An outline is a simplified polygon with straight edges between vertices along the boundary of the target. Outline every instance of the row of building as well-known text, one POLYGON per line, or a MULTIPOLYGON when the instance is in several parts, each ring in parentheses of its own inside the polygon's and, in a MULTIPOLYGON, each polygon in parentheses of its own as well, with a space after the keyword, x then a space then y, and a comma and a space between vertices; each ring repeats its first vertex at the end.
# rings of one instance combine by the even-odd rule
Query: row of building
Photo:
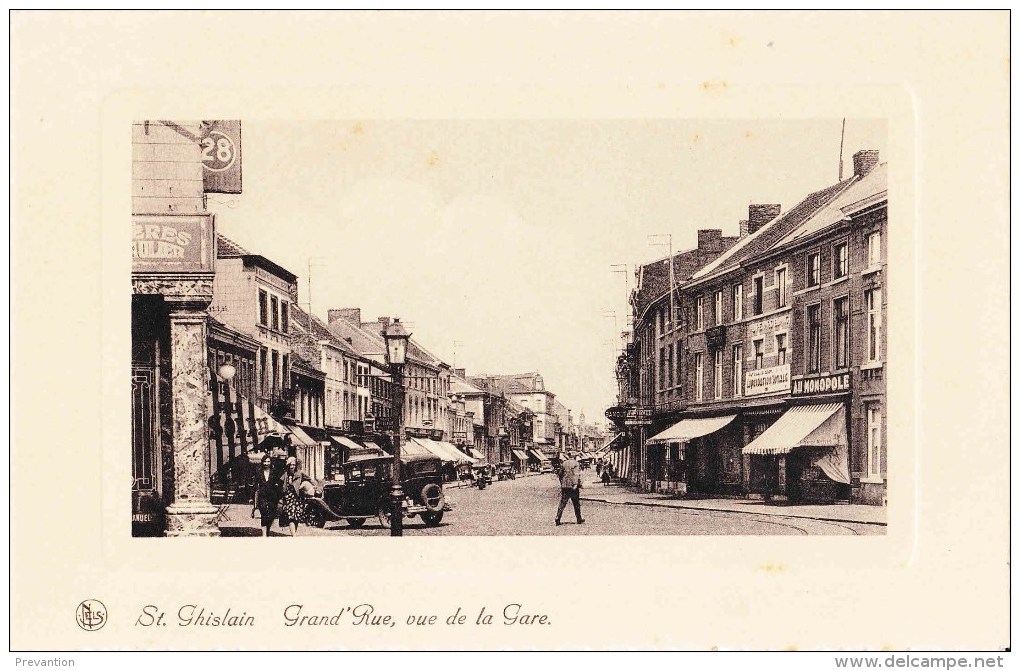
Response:
MULTIPOLYGON (((298 306, 298 277, 277 263, 215 232, 214 216, 207 209, 209 155, 204 138, 216 137, 221 168, 240 160, 239 124, 233 146, 223 144, 234 127, 212 123, 142 122, 133 126, 132 408, 132 517, 137 533, 215 534, 216 500, 230 500, 247 479, 248 452, 272 438, 302 459, 304 470, 320 481, 332 478, 345 460, 356 454, 391 452, 395 431, 414 449, 430 448, 454 464, 510 463, 526 470, 569 448, 593 451, 604 442, 600 428, 578 418, 545 385, 540 373, 472 376, 444 362, 412 337, 404 366, 402 418, 394 417, 395 397, 383 335, 391 319, 364 320, 359 308, 330 309, 325 321, 298 306)), ((218 174, 215 189, 224 183, 218 174)))
POLYGON ((887 482, 886 413, 887 346, 887 164, 880 162, 877 151, 865 150, 853 155, 854 174, 809 195, 786 212, 777 204, 752 204, 735 237, 724 237, 721 230, 698 230, 697 247, 638 268, 631 298, 633 326, 618 361, 619 405, 606 412, 619 432, 613 445, 625 478, 647 489, 697 496, 763 496, 798 501, 844 501, 885 505, 887 482))

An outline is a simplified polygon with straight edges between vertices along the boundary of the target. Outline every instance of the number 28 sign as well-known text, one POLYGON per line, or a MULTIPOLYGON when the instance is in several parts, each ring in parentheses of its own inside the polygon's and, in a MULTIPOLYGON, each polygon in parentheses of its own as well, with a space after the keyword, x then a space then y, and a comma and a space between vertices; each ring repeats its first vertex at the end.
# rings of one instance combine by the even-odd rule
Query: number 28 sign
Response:
POLYGON ((227 193, 238 194, 242 192, 241 185, 241 125, 239 120, 221 120, 213 122, 204 136, 200 139, 201 159, 204 169, 204 191, 208 193, 227 193))

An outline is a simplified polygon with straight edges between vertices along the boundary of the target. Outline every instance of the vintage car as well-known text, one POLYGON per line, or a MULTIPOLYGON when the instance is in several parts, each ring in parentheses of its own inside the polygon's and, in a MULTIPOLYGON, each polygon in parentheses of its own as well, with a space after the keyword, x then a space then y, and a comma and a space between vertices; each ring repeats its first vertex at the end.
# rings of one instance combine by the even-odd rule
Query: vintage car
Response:
MULTIPOLYGON (((369 518, 377 518, 384 528, 390 527, 393 458, 388 456, 364 456, 351 459, 343 465, 343 482, 328 482, 315 496, 306 498, 305 513, 309 524, 322 527, 329 521, 344 519, 351 528, 360 528, 369 518)), ((442 461, 436 456, 406 456, 401 459, 401 480, 404 493, 403 513, 408 519, 420 515, 427 527, 439 526, 445 512, 450 508, 443 490, 442 461)))

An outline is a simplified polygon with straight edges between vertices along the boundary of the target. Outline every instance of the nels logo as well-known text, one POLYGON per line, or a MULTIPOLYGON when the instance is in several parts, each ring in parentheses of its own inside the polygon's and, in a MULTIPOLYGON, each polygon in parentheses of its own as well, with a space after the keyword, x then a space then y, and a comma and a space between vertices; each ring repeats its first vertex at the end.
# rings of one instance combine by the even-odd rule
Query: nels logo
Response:
POLYGON ((86 631, 95 631, 102 628, 106 624, 107 618, 107 611, 105 605, 100 601, 93 599, 87 599, 79 604, 76 610, 76 620, 79 627, 86 631))

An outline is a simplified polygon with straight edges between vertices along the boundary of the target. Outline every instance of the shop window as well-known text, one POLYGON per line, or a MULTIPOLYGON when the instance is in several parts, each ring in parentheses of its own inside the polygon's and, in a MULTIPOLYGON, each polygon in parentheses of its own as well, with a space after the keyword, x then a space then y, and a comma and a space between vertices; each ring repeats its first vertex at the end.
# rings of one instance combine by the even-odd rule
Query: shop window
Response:
POLYGON ((787 338, 786 334, 778 334, 775 336, 777 357, 777 365, 785 365, 787 362, 787 338))
POLYGON ((881 289, 873 289, 865 292, 865 304, 868 328, 865 355, 866 362, 871 363, 879 362, 881 358, 881 347, 880 343, 882 326, 881 319, 881 289))
POLYGON ((847 368, 849 364, 849 355, 850 335, 848 297, 844 297, 833 300, 833 322, 834 330, 833 334, 834 340, 833 346, 834 354, 834 368, 839 369, 847 368))
POLYGON ((787 306, 787 269, 785 267, 775 270, 775 278, 777 293, 777 307, 781 308, 787 306))
POLYGON ((753 282, 754 288, 754 314, 758 315, 762 314, 764 304, 763 300, 764 288, 764 276, 759 276, 754 278, 753 282))
POLYGON ((810 287, 818 286, 820 283, 820 253, 814 253, 807 256, 807 286, 810 287))
POLYGON ((721 349, 717 349, 714 354, 714 370, 713 374, 714 392, 714 398, 719 400, 722 396, 722 392, 723 386, 722 382, 723 360, 723 354, 721 349))
POLYGON ((807 306, 807 327, 808 331, 807 335, 808 347, 807 372, 812 373, 817 373, 820 369, 820 343, 821 335, 820 312, 820 305, 816 305, 807 306))
POLYGON ((881 408, 876 404, 866 404, 867 435, 866 471, 869 478, 881 478, 881 408))
POLYGON ((733 396, 738 397, 742 395, 743 365, 743 359, 742 344, 733 345, 732 351, 733 363, 733 396))
POLYGON ((743 314, 742 284, 733 285, 731 292, 732 302, 732 315, 735 322, 742 320, 743 314))
POLYGON ((764 342, 761 338, 753 341, 754 351, 755 369, 763 369, 764 355, 763 346, 764 342))
POLYGON ((695 399, 699 401, 703 400, 704 380, 704 372, 703 368, 704 364, 703 357, 703 353, 699 352, 694 354, 695 360, 695 399))
POLYGON ((267 292, 263 290, 259 290, 258 294, 259 298, 259 317, 261 325, 268 326, 269 322, 268 317, 268 297, 267 292))
POLYGON ((695 310, 696 330, 700 331, 704 329, 703 300, 702 295, 695 298, 695 310))
POLYGON ((867 235, 867 244, 868 266, 877 266, 881 264, 881 233, 877 231, 867 235))
POLYGON ((848 270, 848 246, 846 241, 835 244, 833 251, 833 279, 835 280, 847 276, 848 270))
POLYGON ((720 325, 723 321, 722 314, 723 316, 723 294, 722 290, 717 290, 714 294, 713 321, 713 325, 720 325))

